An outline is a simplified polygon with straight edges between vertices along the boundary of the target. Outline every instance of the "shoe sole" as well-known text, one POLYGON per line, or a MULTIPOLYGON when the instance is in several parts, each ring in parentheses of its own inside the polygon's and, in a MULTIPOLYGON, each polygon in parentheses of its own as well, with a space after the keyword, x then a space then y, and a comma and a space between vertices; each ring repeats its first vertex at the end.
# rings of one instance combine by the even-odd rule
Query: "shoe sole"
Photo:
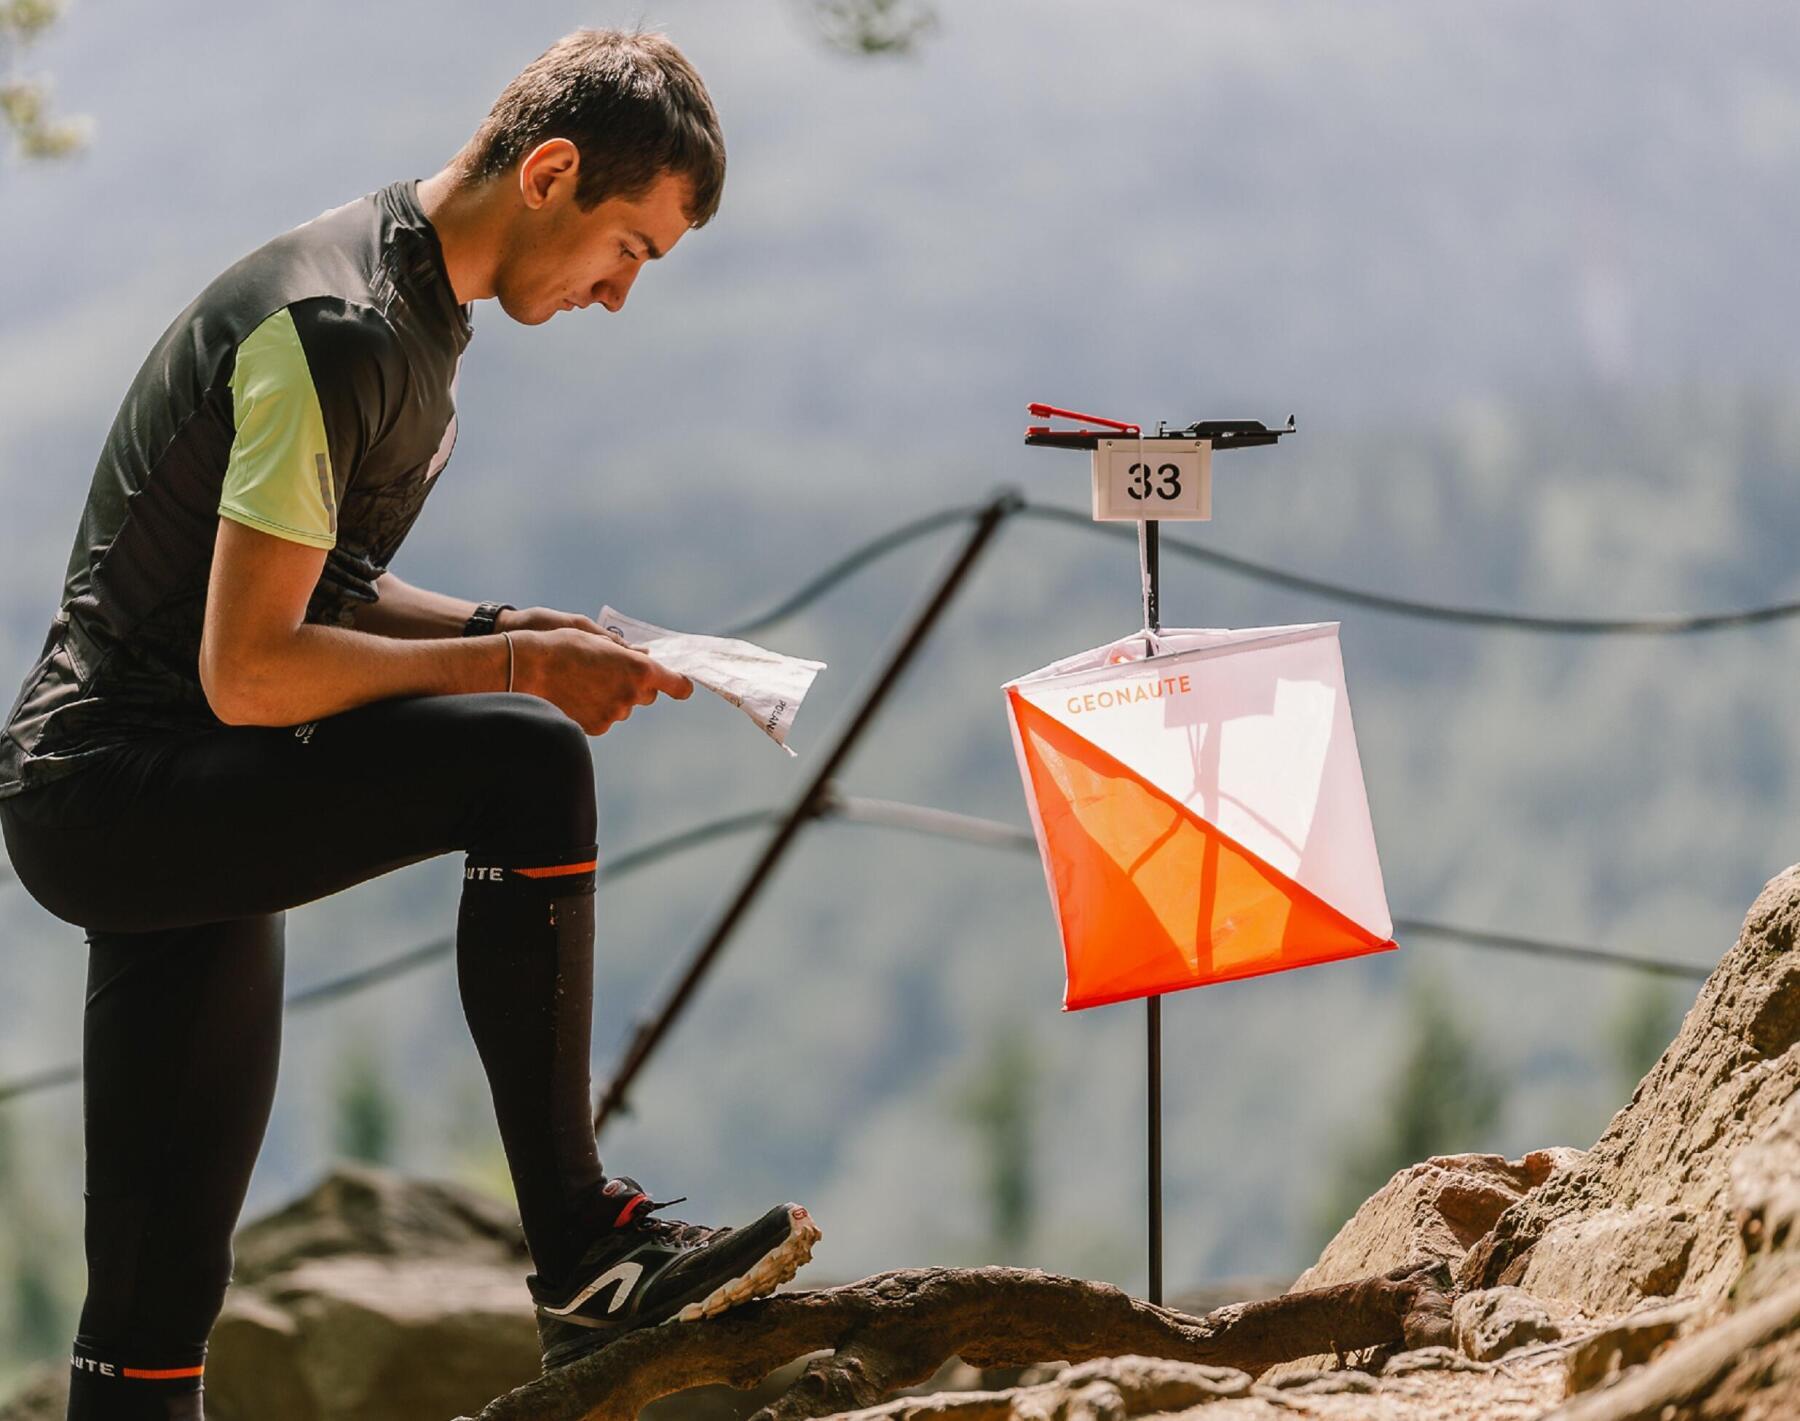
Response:
POLYGON ((790 1232, 788 1238, 767 1253, 746 1272, 720 1286, 701 1300, 686 1305, 665 1322, 689 1322, 720 1315, 734 1306, 771 1293, 794 1276, 810 1260, 813 1248, 823 1235, 804 1206, 796 1205, 789 1209, 790 1232))
POLYGON ((600 1333, 589 1338, 571 1339, 545 1355, 542 1364, 545 1374, 601 1350, 631 1332, 717 1316, 742 1303, 770 1293, 793 1277, 810 1259, 813 1248, 823 1235, 804 1206, 792 1205, 788 1211, 790 1229, 788 1237, 765 1254, 746 1271, 660 1321, 612 1333, 600 1333))

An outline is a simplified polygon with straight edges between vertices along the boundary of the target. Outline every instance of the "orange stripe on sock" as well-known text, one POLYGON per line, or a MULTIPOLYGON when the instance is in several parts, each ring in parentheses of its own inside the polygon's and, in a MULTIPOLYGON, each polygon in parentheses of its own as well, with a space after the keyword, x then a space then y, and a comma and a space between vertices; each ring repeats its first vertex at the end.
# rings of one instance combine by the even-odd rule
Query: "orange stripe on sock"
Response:
POLYGON ((573 875, 597 870, 597 860, 582 863, 536 868, 516 868, 508 871, 530 878, 541 878, 573 875))
POLYGON ((152 1380, 166 1380, 196 1377, 203 1375, 205 1369, 203 1364, 195 1367, 168 1369, 145 1369, 122 1367, 120 1370, 122 1377, 152 1380))

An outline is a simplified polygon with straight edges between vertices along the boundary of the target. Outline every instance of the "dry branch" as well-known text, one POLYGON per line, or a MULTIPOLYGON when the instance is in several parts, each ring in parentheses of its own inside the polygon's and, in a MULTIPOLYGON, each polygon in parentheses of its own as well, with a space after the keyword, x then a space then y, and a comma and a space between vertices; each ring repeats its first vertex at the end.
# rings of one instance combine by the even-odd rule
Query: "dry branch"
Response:
POLYGON ((796 1358, 822 1352, 788 1390, 753 1421, 797 1421, 875 1406, 900 1389, 926 1380, 952 1355, 978 1367, 1022 1366, 1053 1360, 1075 1362, 1131 1354, 1260 1372, 1279 1361, 1330 1351, 1396 1344, 1417 1346, 1444 1341, 1448 1333, 1447 1272, 1428 1262, 1357 1282, 1222 1308, 1197 1319, 1134 1299, 1109 1285, 1007 1268, 911 1270, 884 1274, 836 1289, 792 1293, 743 1305, 714 1320, 640 1331, 491 1402, 475 1421, 631 1421, 651 1400, 713 1382, 748 1388, 796 1358))

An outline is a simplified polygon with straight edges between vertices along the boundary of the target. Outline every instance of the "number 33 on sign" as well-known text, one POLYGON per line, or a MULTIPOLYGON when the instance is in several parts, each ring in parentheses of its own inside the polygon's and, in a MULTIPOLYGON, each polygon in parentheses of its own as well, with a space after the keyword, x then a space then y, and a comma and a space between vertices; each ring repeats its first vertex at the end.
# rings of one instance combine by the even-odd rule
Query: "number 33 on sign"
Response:
POLYGON ((1210 441, 1178 438, 1139 438, 1128 435, 1097 440, 1093 456, 1093 518, 1098 521, 1201 520, 1211 519, 1210 441))

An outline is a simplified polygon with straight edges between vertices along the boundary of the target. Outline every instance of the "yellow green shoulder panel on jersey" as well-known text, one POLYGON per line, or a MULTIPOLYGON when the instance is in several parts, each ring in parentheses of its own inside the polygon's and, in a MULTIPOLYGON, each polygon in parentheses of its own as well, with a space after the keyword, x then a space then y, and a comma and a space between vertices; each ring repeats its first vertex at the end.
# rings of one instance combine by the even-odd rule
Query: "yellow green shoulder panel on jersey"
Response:
POLYGON ((231 381, 236 432, 222 484, 218 514, 284 539, 328 551, 336 545, 337 507, 323 413, 302 343, 289 310, 284 307, 268 317, 240 344, 231 381))

